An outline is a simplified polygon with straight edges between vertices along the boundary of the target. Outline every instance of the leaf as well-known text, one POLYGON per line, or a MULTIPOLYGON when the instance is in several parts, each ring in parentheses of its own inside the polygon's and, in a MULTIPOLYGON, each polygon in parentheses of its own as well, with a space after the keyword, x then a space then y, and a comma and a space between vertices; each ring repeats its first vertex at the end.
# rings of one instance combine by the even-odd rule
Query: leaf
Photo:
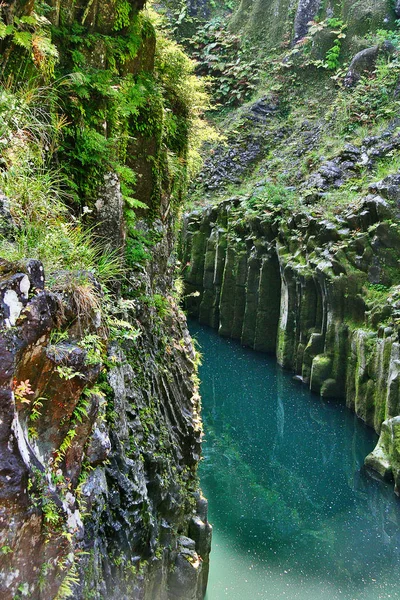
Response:
POLYGON ((148 206, 144 203, 134 198, 130 197, 125 197, 125 202, 132 208, 137 208, 148 209, 148 206))
POLYGON ((10 35, 13 33, 13 29, 14 29, 12 25, 7 25, 0 20, 0 39, 3 39, 9 35, 10 35))
POLYGON ((24 16, 20 18, 19 22, 24 24, 31 25, 36 25, 37 21, 37 19, 33 16, 24 16))
POLYGON ((31 49, 32 41, 32 34, 28 32, 22 32, 14 31, 13 38, 14 43, 19 46, 29 50, 31 49))

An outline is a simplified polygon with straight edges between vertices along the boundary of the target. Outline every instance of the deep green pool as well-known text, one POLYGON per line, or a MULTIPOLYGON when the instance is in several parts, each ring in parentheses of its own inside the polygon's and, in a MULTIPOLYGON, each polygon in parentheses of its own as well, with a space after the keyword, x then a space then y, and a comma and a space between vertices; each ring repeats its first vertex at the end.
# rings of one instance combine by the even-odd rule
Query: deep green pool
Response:
POLYGON ((392 489, 368 477, 363 468, 363 459, 376 443, 377 436, 339 402, 321 400, 277 366, 274 359, 243 348, 234 341, 222 339, 212 330, 203 328, 192 322, 191 331, 200 344, 203 360, 200 369, 203 416, 205 425, 204 460, 201 467, 202 488, 209 500, 210 519, 214 527, 210 576, 207 600, 299 599, 316 600, 375 600, 383 598, 400 598, 400 502, 394 495, 392 489))

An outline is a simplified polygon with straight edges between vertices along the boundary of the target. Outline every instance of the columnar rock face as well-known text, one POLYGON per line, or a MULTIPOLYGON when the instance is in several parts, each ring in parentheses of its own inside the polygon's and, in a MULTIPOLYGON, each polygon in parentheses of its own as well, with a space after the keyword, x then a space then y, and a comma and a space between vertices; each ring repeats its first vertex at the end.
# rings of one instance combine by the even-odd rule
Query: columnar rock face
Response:
MULTIPOLYGON (((143 292, 143 300, 115 306, 115 317, 126 322, 115 340, 109 341, 110 332, 99 319, 95 304, 77 316, 77 303, 88 297, 97 284, 89 274, 58 274, 60 281, 56 292, 46 291, 43 268, 38 260, 15 264, 0 263, 0 357, 1 432, 0 439, 0 540, 1 554, 0 593, 3 600, 16 598, 22 589, 30 598, 51 599, 71 586, 75 598, 167 600, 203 599, 207 579, 211 532, 207 517, 207 502, 200 494, 196 472, 201 450, 201 424, 195 376, 196 357, 184 319, 172 298, 167 296, 161 307, 152 306, 153 293, 149 275, 143 274, 134 282, 143 292), (90 346, 94 339, 96 347, 109 346, 107 359, 90 346), (108 375, 102 374, 106 362, 108 375)), ((165 272, 163 285, 170 286, 165 272)))
POLYGON ((387 477, 394 475, 396 491, 400 490, 398 454, 397 416, 400 412, 398 315, 400 307, 400 297, 398 287, 389 296, 385 291, 398 267, 399 234, 391 219, 397 209, 381 197, 370 195, 363 200, 358 209, 330 220, 319 221, 305 212, 298 212, 291 216, 279 209, 254 213, 240 199, 225 200, 218 205, 186 215, 182 243, 182 256, 189 314, 199 319, 202 323, 218 328, 220 334, 240 340, 242 344, 258 350, 276 353, 279 363, 294 372, 315 392, 324 397, 345 398, 348 406, 369 425, 382 434, 377 450, 367 460, 367 464, 387 477))

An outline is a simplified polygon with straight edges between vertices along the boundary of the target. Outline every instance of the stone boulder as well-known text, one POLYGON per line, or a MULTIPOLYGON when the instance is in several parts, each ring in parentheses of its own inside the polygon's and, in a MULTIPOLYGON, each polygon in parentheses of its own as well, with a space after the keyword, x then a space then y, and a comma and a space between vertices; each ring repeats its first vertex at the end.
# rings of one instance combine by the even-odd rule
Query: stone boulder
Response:
POLYGON ((387 200, 395 202, 398 208, 400 205, 400 174, 394 174, 388 176, 381 181, 372 183, 369 187, 370 191, 378 194, 387 200))
POLYGON ((97 210, 96 222, 100 223, 95 231, 103 241, 113 250, 123 250, 126 236, 123 212, 124 204, 118 176, 114 173, 109 173, 104 176, 104 183, 99 192, 99 196, 95 206, 97 210))
POLYGON ((298 41, 306 35, 308 31, 308 23, 313 20, 321 6, 321 0, 299 0, 297 11, 295 18, 294 29, 294 42, 298 41))
POLYGON ((394 479, 395 485, 395 491, 399 496, 400 492, 400 450, 399 446, 400 432, 400 417, 396 416, 383 422, 379 440, 377 445, 373 452, 368 455, 365 460, 366 466, 380 475, 383 479, 388 480, 394 479))
POLYGON ((345 77, 344 81, 345 87, 350 87, 356 84, 365 73, 371 73, 375 67, 380 48, 378 45, 362 50, 355 55, 350 64, 349 69, 345 77))

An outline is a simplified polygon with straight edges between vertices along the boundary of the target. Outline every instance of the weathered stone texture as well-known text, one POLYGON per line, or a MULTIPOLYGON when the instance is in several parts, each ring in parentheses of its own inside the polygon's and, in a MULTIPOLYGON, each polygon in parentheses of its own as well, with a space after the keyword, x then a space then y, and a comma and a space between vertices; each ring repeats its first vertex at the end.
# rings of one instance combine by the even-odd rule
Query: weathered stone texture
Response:
MULTIPOLYGON (((200 456, 202 431, 197 390, 193 379, 196 358, 184 318, 171 297, 167 301, 169 314, 162 319, 155 308, 136 302, 123 317, 138 326, 139 339, 121 344, 113 342, 108 353, 109 365, 105 396, 95 389, 89 393, 101 370, 101 363, 89 358, 81 343, 87 334, 96 335, 107 343, 101 322, 85 319, 92 329, 76 327, 76 314, 71 309, 73 303, 66 292, 53 293, 46 290, 43 269, 38 260, 19 264, 25 272, 14 273, 16 266, 2 261, 0 281, 1 310, 0 349, 0 546, 6 549, 1 556, 0 593, 2 600, 12 600, 22 584, 26 584, 32 599, 52 600, 79 552, 85 551, 79 565, 82 583, 75 588, 75 598, 86 598, 89 589, 92 598, 112 600, 139 598, 146 600, 202 600, 207 582, 211 532, 207 517, 207 503, 199 492, 196 470, 200 456), (54 510, 55 523, 46 521, 50 504, 54 510), (44 588, 38 575, 44 568, 47 572, 44 588)), ((150 298, 153 292, 148 272, 137 283, 150 298)))
MULTIPOLYGON (((268 214, 255 218, 253 213, 246 213, 245 203, 240 209, 237 200, 221 203, 217 208, 186 215, 183 237, 189 232, 192 240, 201 235, 202 248, 209 248, 208 241, 212 240, 213 253, 197 252, 191 253, 190 266, 184 274, 190 290, 198 293, 197 304, 187 303, 189 314, 219 329, 221 335, 240 339, 242 344, 263 351, 276 353, 279 364, 294 372, 316 393, 322 396, 343 398, 356 414, 379 433, 384 420, 396 418, 400 411, 398 328, 396 322, 400 304, 396 288, 390 302, 379 301, 365 292, 369 289, 383 289, 391 283, 398 267, 399 238, 397 229, 391 226, 396 209, 396 179, 376 183, 373 189, 390 195, 390 202, 380 196, 367 196, 359 205, 358 210, 349 209, 347 214, 319 222, 305 212, 289 216, 284 211, 279 215, 268 214), (215 239, 222 226, 226 242, 222 286, 218 292, 208 275, 216 269, 215 239), (213 297, 212 304, 204 298, 213 297)), ((396 477, 396 466, 392 459, 394 442, 385 442, 388 464, 393 466, 391 473, 396 477)), ((378 460, 375 454, 373 464, 378 460)))
POLYGON ((314 21, 317 17, 322 20, 334 17, 341 19, 348 24, 348 38, 345 45, 357 47, 357 37, 365 35, 369 31, 384 27, 389 22, 393 22, 399 10, 399 5, 394 3, 390 0, 367 0, 361 1, 343 0, 333 3, 320 0, 271 0, 267 2, 263 0, 242 0, 233 16, 231 27, 236 31, 240 31, 242 35, 257 39, 261 43, 268 47, 273 47, 288 41, 296 41, 307 35, 310 22, 314 21))

